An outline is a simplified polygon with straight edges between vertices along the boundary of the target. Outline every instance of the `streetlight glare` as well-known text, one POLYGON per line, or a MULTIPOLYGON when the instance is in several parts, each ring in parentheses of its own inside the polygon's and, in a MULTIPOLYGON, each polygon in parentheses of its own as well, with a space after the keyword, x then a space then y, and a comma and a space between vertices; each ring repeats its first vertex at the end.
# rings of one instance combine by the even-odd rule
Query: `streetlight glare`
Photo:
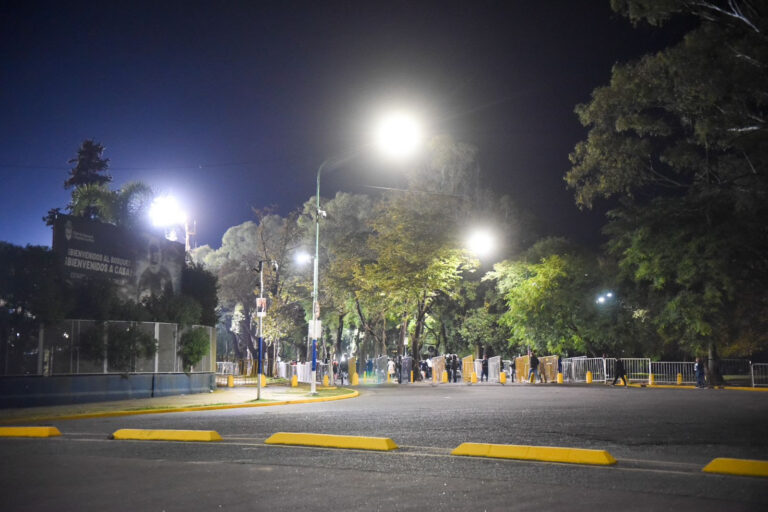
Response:
POLYGON ((295 254, 295 262, 298 264, 306 264, 312 261, 312 256, 308 253, 304 251, 300 251, 295 254))
POLYGON ((414 153, 421 144, 423 137, 423 131, 421 125, 414 116, 401 110, 400 112, 393 112, 381 118, 374 131, 374 144, 382 153, 392 158, 404 158, 414 153))
POLYGON ((184 225, 186 222, 186 214, 181 210, 177 201, 173 196, 158 196, 153 201, 150 207, 149 214, 151 220, 154 226, 160 227, 164 227, 176 225, 184 225))
POLYGON ((471 252, 480 257, 487 256, 493 252, 495 248, 495 240, 493 234, 486 230, 478 230, 471 234, 467 241, 467 247, 471 252))

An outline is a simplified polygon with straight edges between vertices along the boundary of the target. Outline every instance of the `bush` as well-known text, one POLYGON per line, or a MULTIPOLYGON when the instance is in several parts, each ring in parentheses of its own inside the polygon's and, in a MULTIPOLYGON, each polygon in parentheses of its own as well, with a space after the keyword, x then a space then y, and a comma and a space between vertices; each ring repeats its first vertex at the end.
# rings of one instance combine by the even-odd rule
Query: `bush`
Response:
POLYGON ((106 349, 109 368, 113 370, 128 371, 133 372, 136 368, 136 364, 139 359, 147 359, 153 357, 157 350, 156 342, 153 336, 141 330, 138 324, 131 322, 128 326, 110 323, 106 329, 106 346, 104 337, 105 329, 104 324, 97 324, 91 329, 81 334, 79 349, 81 356, 97 363, 103 362, 106 349))
POLYGON ((107 355, 109 367, 113 369, 127 371, 135 371, 137 360, 141 358, 150 358, 154 356, 157 350, 157 346, 156 341, 153 336, 141 330, 137 323, 132 323, 127 327, 120 326, 116 324, 110 324, 107 331, 107 355))
POLYGON ((210 340, 207 330, 202 328, 194 328, 182 334, 180 342, 179 355, 182 359, 183 368, 186 372, 193 366, 200 362, 204 356, 208 354, 210 350, 210 340))

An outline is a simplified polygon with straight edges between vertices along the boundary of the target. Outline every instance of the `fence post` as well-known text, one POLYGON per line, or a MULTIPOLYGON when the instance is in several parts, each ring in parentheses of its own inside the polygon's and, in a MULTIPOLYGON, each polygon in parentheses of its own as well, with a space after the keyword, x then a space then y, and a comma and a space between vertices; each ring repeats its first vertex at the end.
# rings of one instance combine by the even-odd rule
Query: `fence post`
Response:
MULTIPOLYGON (((43 372, 43 361, 44 339, 44 326, 42 323, 39 327, 38 338, 38 346, 37 369, 37 374, 42 376, 43 372)), ((70 366, 70 373, 72 373, 72 369, 70 366)))
POLYGON ((754 367, 751 361, 750 362, 750 369, 752 386, 753 388, 755 387, 754 372, 754 367))
POLYGON ((603 377, 604 375, 603 382, 606 383, 607 383, 607 365, 606 358, 602 358, 603 366, 603 377))

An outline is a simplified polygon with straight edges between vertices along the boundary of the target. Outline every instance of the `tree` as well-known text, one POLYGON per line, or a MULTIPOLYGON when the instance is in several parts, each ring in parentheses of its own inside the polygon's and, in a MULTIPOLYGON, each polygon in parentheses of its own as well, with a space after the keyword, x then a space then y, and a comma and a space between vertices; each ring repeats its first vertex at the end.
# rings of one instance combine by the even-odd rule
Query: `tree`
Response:
POLYGON ((637 349, 621 339, 633 339, 628 333, 632 328, 632 310, 621 303, 613 301, 600 308, 594 301, 601 291, 612 289, 610 275, 595 255, 563 239, 551 238, 539 241, 517 260, 507 260, 496 265, 484 278, 495 280, 499 291, 506 301, 507 308, 500 320, 501 325, 508 328, 510 347, 517 346, 535 348, 542 352, 561 354, 570 352, 597 354, 622 351, 633 352, 637 349))
MULTIPOLYGON (((375 257, 367 245, 368 238, 374 233, 369 223, 374 211, 374 203, 371 197, 340 192, 332 199, 324 202, 323 207, 326 213, 321 226, 319 269, 319 300, 321 315, 325 325, 333 325, 335 329, 335 354, 340 357, 342 350, 341 344, 348 315, 352 312, 358 313, 357 321, 365 330, 366 334, 374 338, 379 338, 379 331, 372 327, 364 306, 357 296, 359 285, 354 274, 364 262, 371 261, 375 257)), ((303 246, 308 248, 314 245, 315 232, 314 211, 316 207, 316 198, 311 198, 304 205, 304 214, 298 218, 298 224, 302 232, 303 246)), ((303 288, 302 297, 310 298, 311 284, 309 277, 302 276, 303 288)), ((304 300, 307 319, 311 318, 311 300, 304 300)))
POLYGON ((434 300, 441 293, 452 295, 456 292, 463 271, 472 268, 477 264, 469 258, 456 239, 455 209, 452 201, 439 196, 409 192, 391 196, 381 207, 372 223, 375 233, 369 240, 369 247, 376 253, 376 261, 362 266, 358 276, 364 288, 377 290, 385 296, 381 300, 397 308, 401 316, 402 328, 400 354, 410 320, 415 323, 411 338, 411 353, 415 359, 420 356, 420 342, 424 329, 426 315, 434 300))
MULTIPOLYGON (((659 333, 668 338, 679 335, 692 353, 707 347, 712 361, 717 358, 717 346, 722 348, 749 337, 750 327, 765 309, 768 276, 768 234, 763 227, 768 223, 768 132, 766 126, 768 103, 764 91, 768 89, 768 7, 762 2, 614 0, 613 7, 636 23, 645 19, 656 26, 681 13, 699 21, 681 42, 635 62, 614 66, 610 85, 596 89, 589 103, 576 108, 582 123, 589 128, 587 140, 578 144, 570 158, 574 165, 565 178, 576 194, 576 203, 589 208, 597 198, 621 197, 620 206, 612 213, 607 232, 612 237, 610 249, 619 259, 624 274, 646 288, 647 308, 659 333)), ((765 346, 765 337, 753 339, 750 346, 765 346)))
POLYGON ((139 228, 146 224, 147 216, 154 194, 149 186, 140 182, 129 182, 117 191, 110 191, 106 185, 90 184, 77 187, 72 194, 72 200, 68 208, 72 215, 83 217, 131 229, 139 228))
POLYGON ((112 178, 108 173, 109 159, 103 158, 104 146, 92 139, 87 139, 82 142, 75 158, 70 159, 67 163, 76 164, 70 171, 70 176, 64 183, 64 188, 66 189, 88 185, 104 185, 110 182, 112 178))

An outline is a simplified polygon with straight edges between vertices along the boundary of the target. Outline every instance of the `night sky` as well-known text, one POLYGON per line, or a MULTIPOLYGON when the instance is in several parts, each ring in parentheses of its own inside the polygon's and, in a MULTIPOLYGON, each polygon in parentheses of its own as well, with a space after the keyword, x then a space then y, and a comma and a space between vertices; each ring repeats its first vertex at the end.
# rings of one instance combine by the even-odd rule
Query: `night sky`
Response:
MULTIPOLYGON (((563 180, 574 144, 586 136, 573 111, 575 104, 587 101, 593 88, 608 83, 611 66, 665 46, 660 32, 636 28, 610 10, 608 0, 526 1, 481 2, 465 1, 299 2, 2 2, 0 16, 0 239, 19 245, 51 243, 50 229, 41 220, 49 208, 67 205, 70 193, 61 186, 82 139, 93 138, 105 145, 115 188, 131 180, 142 180, 161 192, 175 194, 198 223, 197 244, 219 245, 225 229, 254 218, 250 208, 276 205, 283 215, 313 195, 316 168, 323 160, 364 144, 373 112, 389 105, 409 105, 427 118, 429 134, 446 134, 479 147, 483 183, 506 194, 540 218, 548 232, 592 244, 599 242, 600 212, 579 213, 563 180)), ((371 192, 366 186, 397 186, 403 178, 392 169, 362 156, 324 178, 322 194, 328 198, 338 190, 371 192)))

